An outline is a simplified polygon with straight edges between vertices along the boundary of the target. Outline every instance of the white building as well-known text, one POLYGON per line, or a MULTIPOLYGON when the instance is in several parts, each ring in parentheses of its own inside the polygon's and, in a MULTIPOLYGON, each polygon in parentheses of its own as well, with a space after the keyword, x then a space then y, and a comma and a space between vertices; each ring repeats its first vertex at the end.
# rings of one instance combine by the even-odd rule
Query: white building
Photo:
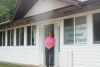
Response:
POLYGON ((82 1, 72 0, 21 0, 17 8, 13 17, 13 22, 11 22, 7 24, 0 25, 0 62, 4 62, 21 64, 30 65, 44 66, 45 64, 44 44, 44 40, 46 35, 46 32, 50 30, 54 31, 54 35, 56 40, 55 49, 55 67, 100 67, 100 23, 100 0, 91 0, 80 2, 82 1))

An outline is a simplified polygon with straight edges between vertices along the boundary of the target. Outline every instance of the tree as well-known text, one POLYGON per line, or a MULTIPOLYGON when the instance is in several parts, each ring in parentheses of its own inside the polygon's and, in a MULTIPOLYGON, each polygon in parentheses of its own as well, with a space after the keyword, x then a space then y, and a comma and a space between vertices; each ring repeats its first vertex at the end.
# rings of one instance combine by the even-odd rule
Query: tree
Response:
POLYGON ((0 0, 0 23, 3 22, 10 20, 11 20, 11 19, 16 7, 19 0, 0 0))

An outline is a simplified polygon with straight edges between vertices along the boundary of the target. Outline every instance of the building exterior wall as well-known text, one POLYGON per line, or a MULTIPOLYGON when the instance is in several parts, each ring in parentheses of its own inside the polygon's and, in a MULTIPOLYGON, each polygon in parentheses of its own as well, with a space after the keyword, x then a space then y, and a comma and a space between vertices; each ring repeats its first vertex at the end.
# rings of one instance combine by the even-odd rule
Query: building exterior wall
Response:
POLYGON ((0 62, 11 63, 18 64, 31 65, 39 65, 39 61, 40 59, 39 58, 40 54, 39 56, 39 51, 38 47, 34 46, 30 47, 26 46, 22 47, 18 47, 14 46, 16 47, 1 47, 0 50, 0 54, 1 58, 0 56, 0 62))
MULTIPOLYGON (((27 26, 36 25, 37 27, 37 44, 34 46, 26 46, 27 45, 26 42, 27 39, 25 35, 27 34, 23 35, 25 36, 25 41, 24 39, 25 46, 21 46, 18 47, 15 45, 16 41, 16 34, 13 36, 15 36, 14 40, 15 42, 14 41, 14 46, 8 47, 6 42, 6 46, 2 46, 0 49, 1 53, 0 51, 0 61, 14 62, 15 63, 26 64, 43 65, 44 65, 43 50, 43 42, 41 42, 42 38, 41 31, 43 34, 42 29, 42 27, 47 24, 55 23, 56 24, 56 21, 60 21, 58 22, 57 23, 61 24, 60 25, 60 45, 59 60, 58 59, 60 67, 94 67, 98 66, 98 67, 100 66, 99 62, 100 64, 100 45, 98 44, 93 44, 93 14, 98 13, 100 13, 100 9, 96 9, 98 10, 94 10, 85 12, 72 15, 56 18, 49 20, 39 22, 35 23, 32 23, 25 25, 15 27, 11 27, 14 28, 15 31, 17 29, 15 28, 24 27, 25 31, 24 31, 26 34, 26 28, 27 26), (86 22, 87 28, 87 44, 75 44, 73 45, 69 44, 71 45, 64 44, 64 19, 79 17, 81 16, 86 16, 87 21, 86 19, 87 24, 86 22)), ((4 29, 5 31, 9 29, 4 29)), ((7 41, 8 40, 4 41, 7 42, 7 41)), ((3 31, 2 29, 1 31, 3 31)))

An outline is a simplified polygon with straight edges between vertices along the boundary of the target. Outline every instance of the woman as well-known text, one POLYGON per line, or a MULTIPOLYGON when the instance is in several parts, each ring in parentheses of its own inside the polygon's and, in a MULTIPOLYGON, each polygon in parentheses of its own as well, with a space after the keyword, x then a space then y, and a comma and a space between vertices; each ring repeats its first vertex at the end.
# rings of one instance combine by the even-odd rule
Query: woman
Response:
POLYGON ((54 50, 55 40, 52 32, 48 32, 47 35, 46 39, 45 40, 45 50, 46 62, 46 66, 49 67, 53 67, 54 65, 54 50))

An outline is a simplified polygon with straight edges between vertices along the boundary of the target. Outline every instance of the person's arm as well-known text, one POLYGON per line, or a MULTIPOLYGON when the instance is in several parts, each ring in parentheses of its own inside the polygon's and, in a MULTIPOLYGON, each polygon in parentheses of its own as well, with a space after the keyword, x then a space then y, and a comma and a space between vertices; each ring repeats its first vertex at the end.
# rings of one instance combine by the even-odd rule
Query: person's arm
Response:
POLYGON ((53 43, 51 47, 51 48, 55 46, 55 38, 53 38, 53 43))
POLYGON ((45 47, 49 49, 52 47, 48 47, 47 42, 46 44, 47 39, 45 39, 45 47))

